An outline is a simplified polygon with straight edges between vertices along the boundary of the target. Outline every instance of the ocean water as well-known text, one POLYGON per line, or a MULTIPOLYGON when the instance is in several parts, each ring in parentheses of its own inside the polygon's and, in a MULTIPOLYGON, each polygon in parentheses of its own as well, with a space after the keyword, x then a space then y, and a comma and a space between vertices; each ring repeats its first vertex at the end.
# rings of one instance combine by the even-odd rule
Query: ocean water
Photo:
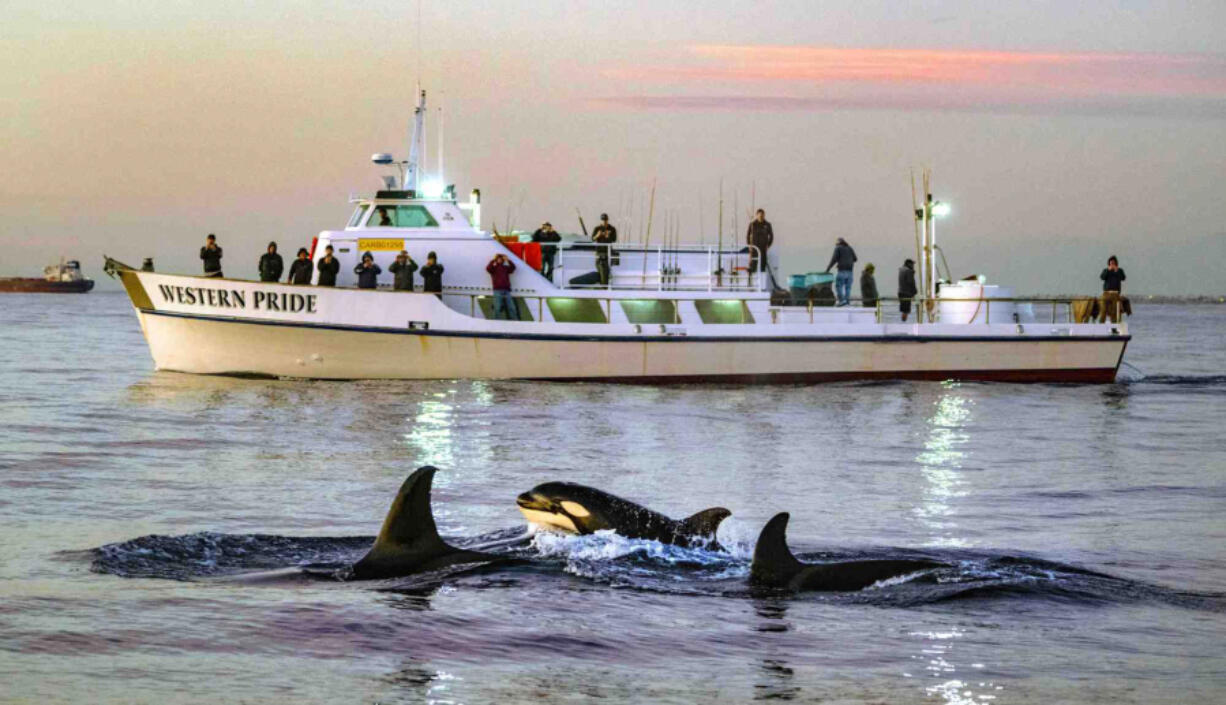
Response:
POLYGON ((1136 703, 1226 701, 1226 498, 1226 306, 1139 306, 1119 383, 1105 386, 888 383, 761 387, 650 387, 469 381, 370 383, 237 380, 155 372, 126 296, 103 292, 80 296, 4 295, 0 347, 0 701, 52 703, 380 702, 399 703, 747 702, 1136 703), (307 565, 340 568, 363 554, 404 477, 425 463, 435 465, 434 512, 442 534, 462 542, 523 534, 515 496, 541 482, 562 479, 594 485, 677 518, 717 504, 733 511, 718 535, 726 551, 684 549, 612 536, 531 535, 515 546, 516 563, 363 584, 292 572, 253 578, 252 572, 307 565), (762 593, 745 586, 753 545, 763 524, 778 511, 790 511, 789 544, 807 561, 917 554, 948 564, 925 578, 889 581, 855 593, 762 593))

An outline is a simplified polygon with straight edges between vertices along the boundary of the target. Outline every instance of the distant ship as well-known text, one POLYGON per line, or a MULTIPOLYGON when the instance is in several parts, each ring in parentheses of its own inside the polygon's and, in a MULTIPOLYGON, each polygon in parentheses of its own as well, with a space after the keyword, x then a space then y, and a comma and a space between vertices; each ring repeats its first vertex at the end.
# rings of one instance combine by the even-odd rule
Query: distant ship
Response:
POLYGON ((0 278, 0 293, 84 293, 90 291, 96 283, 91 279, 84 277, 81 271, 79 262, 75 260, 62 261, 58 264, 45 267, 43 278, 0 278))

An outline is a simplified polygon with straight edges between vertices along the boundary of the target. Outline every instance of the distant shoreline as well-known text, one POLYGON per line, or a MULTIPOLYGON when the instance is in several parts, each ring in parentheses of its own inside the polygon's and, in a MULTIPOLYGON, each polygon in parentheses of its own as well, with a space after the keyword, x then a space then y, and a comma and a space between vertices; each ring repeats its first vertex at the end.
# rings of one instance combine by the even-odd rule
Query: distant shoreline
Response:
MULTIPOLYGON (((1226 304, 1226 296, 1216 295, 1205 295, 1183 296, 1133 294, 1128 293, 1124 295, 1134 302, 1149 304, 1226 304)), ((1075 298, 1086 298, 1087 294, 1071 295, 1067 294, 1053 295, 1034 295, 1034 298, 1060 299, 1075 298)))

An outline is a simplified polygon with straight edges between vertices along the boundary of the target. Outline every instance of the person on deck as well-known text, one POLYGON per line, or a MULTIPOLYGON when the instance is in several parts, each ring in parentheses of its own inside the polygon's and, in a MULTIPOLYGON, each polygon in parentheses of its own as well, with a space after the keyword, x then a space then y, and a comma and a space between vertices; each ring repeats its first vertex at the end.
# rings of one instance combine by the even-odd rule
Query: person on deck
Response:
POLYGON ((825 272, 829 272, 831 267, 837 266, 837 271, 835 283, 837 302, 837 306, 849 306, 854 265, 857 260, 856 254, 844 238, 839 237, 836 242, 836 247, 825 272))
POLYGON ((532 242, 541 243, 541 274, 551 281, 554 268, 554 261, 558 250, 557 246, 549 243, 561 242, 561 237, 549 222, 546 222, 532 234, 532 242))
POLYGON ((325 247, 325 256, 318 262, 317 267, 319 273, 317 285, 322 286, 335 286, 338 272, 339 272, 339 261, 333 256, 333 248, 330 244, 325 247))
POLYGON ((283 271, 284 267, 282 258, 277 252, 277 246, 275 242, 269 242, 266 253, 260 257, 258 268, 261 282, 278 282, 283 271))
POLYGON ((206 239, 206 245, 201 248, 200 253, 200 257, 203 262, 203 271, 205 276, 214 277, 224 277, 221 266, 222 248, 216 244, 216 238, 214 234, 210 233, 206 239))
POLYGON ((497 254, 487 265, 486 270, 490 274, 494 298, 494 319, 504 318, 508 320, 519 320, 519 315, 516 304, 511 294, 511 287, 510 274, 514 272, 516 268, 515 264, 502 254, 497 254))
POLYGON ((393 273, 394 277, 394 290, 403 291, 412 291, 414 287, 413 281, 414 273, 420 268, 407 252, 406 250, 402 250, 399 254, 394 262, 389 267, 389 272, 393 273))
POLYGON ((1126 278, 1125 272, 1119 266, 1117 257, 1113 255, 1108 258, 1107 268, 1102 271, 1100 278, 1103 282, 1103 291, 1102 304, 1098 321, 1100 324, 1109 317, 1112 323, 1118 323, 1121 300, 1122 283, 1126 278))
POLYGON ((608 286, 610 279, 610 257, 611 245, 617 241, 617 229, 609 223, 609 216, 603 212, 600 217, 602 223, 593 229, 592 239, 598 246, 596 261, 597 270, 600 277, 601 286, 608 286))
POLYGON ((442 286, 442 275, 444 271, 444 267, 437 262, 437 254, 432 251, 427 254, 427 261, 425 266, 421 268, 420 272, 423 279, 423 291, 430 293, 434 293, 441 298, 442 286))
POLYGON ((773 241, 773 227, 765 218, 764 209, 757 209, 755 219, 750 222, 747 232, 747 243, 750 247, 749 258, 749 273, 751 277, 756 272, 767 270, 767 252, 773 241))
POLYGON ((300 248, 297 253, 297 257, 291 264, 287 279, 287 283, 299 285, 309 285, 311 281, 312 271, 313 267, 309 258, 309 251, 305 248, 300 248))
POLYGON ((860 280, 862 306, 872 308, 876 308, 879 297, 874 275, 875 267, 872 263, 868 263, 863 269, 860 280))
POLYGON ((897 298, 898 296, 901 316, 901 320, 905 322, 912 308, 912 300, 918 293, 915 275, 914 261, 910 259, 905 259, 903 266, 899 269, 897 298))
POLYGON ((355 267, 354 272, 358 277, 357 289, 375 289, 377 286, 377 276, 382 273, 382 269, 375 263, 371 252, 368 251, 363 254, 361 263, 355 267))

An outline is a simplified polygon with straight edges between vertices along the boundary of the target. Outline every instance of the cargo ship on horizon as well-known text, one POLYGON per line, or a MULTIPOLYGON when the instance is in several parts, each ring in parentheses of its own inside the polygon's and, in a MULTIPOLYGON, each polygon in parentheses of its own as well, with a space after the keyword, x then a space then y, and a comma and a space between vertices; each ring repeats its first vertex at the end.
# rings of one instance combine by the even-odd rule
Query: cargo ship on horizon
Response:
POLYGON ((0 293, 85 293, 93 289, 95 282, 82 274, 78 260, 61 260, 59 264, 50 265, 44 268, 44 276, 40 278, 28 278, 12 277, 0 278, 0 293))

